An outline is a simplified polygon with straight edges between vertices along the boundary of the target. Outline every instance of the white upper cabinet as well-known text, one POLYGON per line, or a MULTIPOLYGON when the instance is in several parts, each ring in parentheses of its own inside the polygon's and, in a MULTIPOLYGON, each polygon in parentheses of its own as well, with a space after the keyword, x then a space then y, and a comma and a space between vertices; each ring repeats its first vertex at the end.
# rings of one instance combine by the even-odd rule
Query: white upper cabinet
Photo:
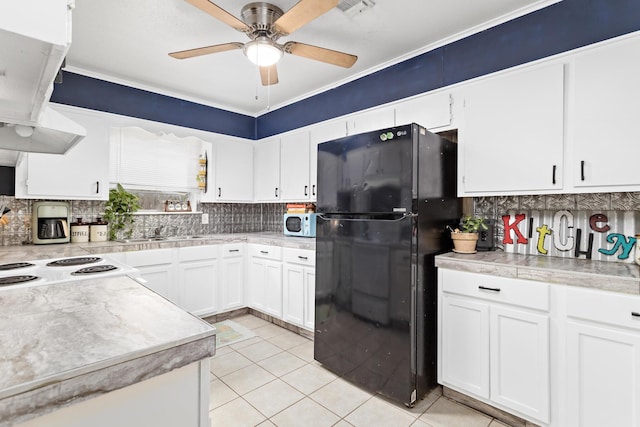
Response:
POLYGON ((395 109, 392 107, 382 107, 384 108, 379 108, 352 116, 348 119, 348 134, 351 135, 368 132, 395 126, 395 109))
POLYGON ((254 147, 254 195, 255 201, 261 202, 268 201, 276 201, 280 200, 280 138, 274 137, 258 142, 254 147))
POLYGON ((452 122, 452 113, 451 109, 452 101, 452 95, 447 92, 441 92, 436 94, 424 95, 401 102, 395 105, 396 125, 403 125, 412 123, 416 123, 428 129, 443 128, 448 127, 452 122))
POLYGON ((217 201, 236 201, 249 202, 253 200, 253 144, 229 139, 216 140, 215 173, 215 179, 216 183, 215 194, 217 201))
POLYGON ((336 120, 334 121, 326 122, 314 127, 310 129, 309 154, 309 171, 311 191, 311 200, 316 202, 317 194, 317 166, 318 144, 343 137, 347 135, 347 122, 343 120, 336 120))
POLYGON ((280 172, 281 194, 280 200, 285 201, 306 201, 311 199, 311 191, 309 165, 309 132, 305 130, 282 135, 280 142, 281 149, 280 160, 280 172))
POLYGON ((564 64, 554 64, 511 72, 479 81, 464 87, 464 117, 459 133, 458 194, 470 196, 506 194, 542 194, 556 192, 562 188, 564 113, 564 64))
POLYGON ((569 174, 572 186, 576 187, 576 192, 587 191, 638 191, 640 187, 640 175, 637 167, 640 156, 640 132, 637 127, 638 115, 638 99, 640 99, 640 86, 637 82, 640 71, 640 37, 635 36, 601 46, 576 55, 571 67, 568 118, 568 137, 570 152, 569 174))
POLYGON ((31 153, 25 154, 16 166, 16 198, 30 198, 100 200, 107 200, 109 189, 109 127, 105 118, 98 113, 71 107, 57 105, 54 109, 85 127, 87 131, 87 136, 64 155, 31 153))

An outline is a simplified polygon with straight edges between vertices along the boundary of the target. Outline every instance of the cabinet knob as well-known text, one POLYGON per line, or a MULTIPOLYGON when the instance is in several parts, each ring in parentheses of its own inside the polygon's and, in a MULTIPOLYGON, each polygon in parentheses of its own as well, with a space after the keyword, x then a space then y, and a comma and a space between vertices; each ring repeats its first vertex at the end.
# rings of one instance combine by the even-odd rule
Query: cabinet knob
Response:
POLYGON ((218 190, 218 197, 221 197, 221 187, 219 187, 218 190))
POLYGON ((555 185, 556 183, 556 174, 557 166, 555 165, 553 165, 552 176, 552 184, 555 185))
POLYGON ((239 252, 239 249, 230 249, 229 252, 239 252))
POLYGON ((304 260, 308 260, 308 257, 304 256, 298 256, 299 259, 304 260))
POLYGON ((316 196, 316 185, 314 185, 316 184, 312 185, 312 195, 315 196, 316 196))
POLYGON ((581 181, 585 181, 585 162, 583 159, 581 162, 581 181))
POLYGON ((99 194, 100 190, 100 182, 98 181, 96 181, 96 194, 99 194))
POLYGON ((308 196, 308 185, 305 185, 304 188, 304 195, 307 196, 308 196))
POLYGON ((278 189, 276 186, 275 191, 275 196, 277 199, 278 195, 278 189))
POLYGON ((270 252, 261 250, 260 253, 264 254, 268 254, 270 252))
POLYGON ((631 312, 632 317, 640 317, 640 313, 636 312, 631 312))

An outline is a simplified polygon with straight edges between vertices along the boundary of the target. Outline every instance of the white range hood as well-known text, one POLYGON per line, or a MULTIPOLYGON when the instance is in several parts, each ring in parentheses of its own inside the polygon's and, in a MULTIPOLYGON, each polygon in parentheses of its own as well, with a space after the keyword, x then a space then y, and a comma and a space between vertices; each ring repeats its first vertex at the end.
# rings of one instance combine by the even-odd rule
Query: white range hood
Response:
POLYGON ((0 17, 0 149, 20 151, 63 154, 85 136, 86 132, 83 127, 52 110, 47 106, 53 90, 53 82, 63 62, 71 42, 71 11, 74 6, 73 0, 7 0, 0 17))
POLYGON ((4 124, 0 123, 0 149, 14 150, 24 152, 35 152, 40 153, 63 154, 86 136, 86 132, 85 128, 68 118, 46 106, 37 125, 26 125, 4 124))

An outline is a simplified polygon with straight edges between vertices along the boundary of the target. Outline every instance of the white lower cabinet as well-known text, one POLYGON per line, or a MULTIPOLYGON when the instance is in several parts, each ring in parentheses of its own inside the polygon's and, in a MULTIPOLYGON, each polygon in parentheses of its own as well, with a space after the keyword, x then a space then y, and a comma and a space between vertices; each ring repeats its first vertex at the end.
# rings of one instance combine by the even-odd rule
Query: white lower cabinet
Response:
POLYGON ((438 353, 439 383, 474 397, 489 404, 535 422, 549 423, 550 413, 550 381, 549 285, 545 283, 440 269, 439 274, 439 306, 440 320, 438 353))
POLYGON ((242 242, 222 245, 221 252, 221 277, 219 285, 219 291, 220 298, 219 311, 223 312, 244 307, 244 259, 245 246, 242 242))
POLYGON ((140 271, 141 276, 146 282, 145 286, 173 302, 177 302, 178 296, 177 294, 178 290, 175 285, 176 275, 174 265, 174 249, 155 249, 153 250, 147 250, 131 252, 126 252, 125 259, 126 264, 136 268, 140 271))
POLYGON ((280 247, 257 244, 248 244, 249 260, 248 270, 250 295, 250 306, 255 309, 278 318, 282 318, 282 248, 280 247))
POLYGON ((595 290, 574 289, 566 289, 567 313, 566 335, 567 409, 567 426, 593 427, 598 426, 640 426, 640 297, 595 290))
POLYGON ((192 314, 201 316, 215 313, 218 309, 217 299, 218 257, 218 246, 206 246, 181 247, 177 249, 177 264, 179 291, 178 304, 192 314))
POLYGON ((310 330, 314 330, 315 294, 315 252, 310 250, 283 248, 283 320, 296 325, 310 330))

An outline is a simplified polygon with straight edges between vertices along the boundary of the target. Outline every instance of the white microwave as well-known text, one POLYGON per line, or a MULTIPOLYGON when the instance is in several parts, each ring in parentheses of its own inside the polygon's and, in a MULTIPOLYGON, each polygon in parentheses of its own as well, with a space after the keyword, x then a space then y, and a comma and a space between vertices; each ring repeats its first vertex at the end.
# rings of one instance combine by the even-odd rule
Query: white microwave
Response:
POLYGON ((300 213, 298 214, 284 214, 284 235, 306 237, 316 237, 316 213, 300 213))

